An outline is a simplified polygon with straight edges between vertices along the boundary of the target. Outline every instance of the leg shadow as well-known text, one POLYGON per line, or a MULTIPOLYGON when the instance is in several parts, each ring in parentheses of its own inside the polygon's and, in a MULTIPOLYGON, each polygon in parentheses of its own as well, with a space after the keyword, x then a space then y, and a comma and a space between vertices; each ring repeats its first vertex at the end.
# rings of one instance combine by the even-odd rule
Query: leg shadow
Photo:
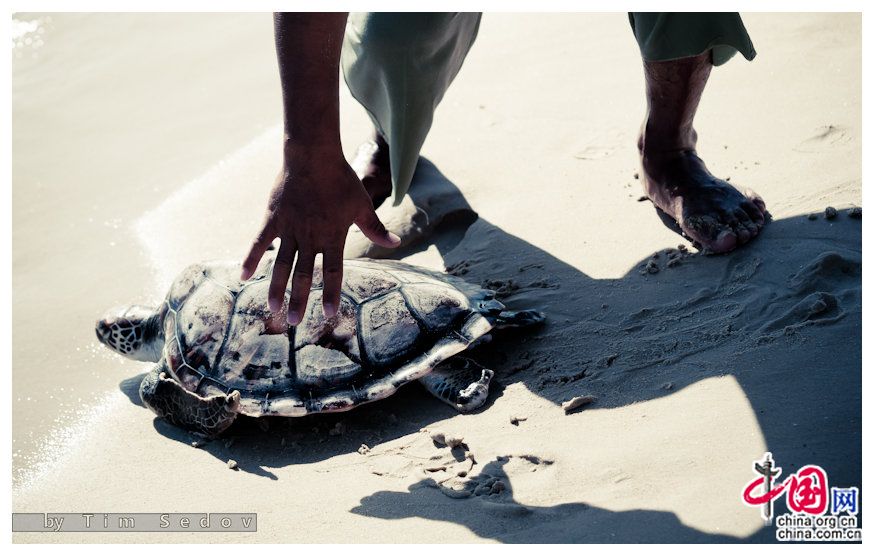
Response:
MULTIPOLYGON (((802 215, 769 222, 758 239, 726 256, 707 256, 665 250, 637 263, 620 279, 595 280, 559 259, 481 218, 453 228, 450 242, 439 235, 407 248, 404 256, 436 246, 448 271, 493 289, 511 309, 539 309, 547 314, 547 324, 536 333, 495 334, 495 341, 478 348, 472 356, 496 371, 496 380, 505 384, 521 382, 531 391, 558 405, 567 399, 567 386, 573 383, 598 397, 596 408, 617 408, 670 395, 700 380, 728 375, 736 377, 757 417, 767 447, 790 473, 809 462, 825 467, 834 486, 861 486, 861 221, 849 218, 844 209, 834 221, 811 221, 802 215), (660 271, 654 275, 644 270, 651 261, 660 271)), ((501 535, 499 527, 479 522, 475 510, 446 512, 415 501, 418 488, 404 494, 383 491, 365 499, 356 511, 391 518, 414 516, 456 520, 483 536, 510 541, 519 540, 511 531, 501 535)), ((610 520, 630 521, 607 530, 638 531, 639 540, 681 539, 722 540, 719 536, 700 536, 659 512, 612 512, 579 507, 571 513, 594 524, 610 520), (660 524, 667 537, 636 525, 651 520, 660 524)), ((443 192, 455 186, 427 160, 421 160, 414 188, 424 197, 431 186, 443 192)), ((762 529, 750 539, 774 541, 773 530, 762 529)), ((593 528, 582 527, 587 539, 609 540, 593 528)), ((549 514, 550 508, 539 508, 530 515, 549 514)))

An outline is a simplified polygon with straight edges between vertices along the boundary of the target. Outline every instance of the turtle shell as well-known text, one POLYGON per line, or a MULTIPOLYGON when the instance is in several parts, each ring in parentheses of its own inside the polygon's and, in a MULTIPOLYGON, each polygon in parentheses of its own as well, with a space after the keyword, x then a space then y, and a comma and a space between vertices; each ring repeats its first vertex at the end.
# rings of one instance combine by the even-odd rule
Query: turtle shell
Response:
POLYGON ((308 305, 301 323, 293 328, 284 321, 285 308, 274 315, 266 305, 274 254, 267 254, 251 280, 239 281, 239 264, 219 262, 191 265, 174 281, 166 298, 164 328, 164 358, 171 372, 186 389, 203 396, 241 392, 241 413, 252 416, 301 416, 311 413, 341 411, 391 395, 402 385, 422 377, 443 360, 463 350, 493 327, 490 317, 503 309, 492 291, 473 286, 457 278, 395 261, 359 259, 345 261, 340 305, 336 316, 328 320, 323 316, 321 266, 316 264, 308 305))

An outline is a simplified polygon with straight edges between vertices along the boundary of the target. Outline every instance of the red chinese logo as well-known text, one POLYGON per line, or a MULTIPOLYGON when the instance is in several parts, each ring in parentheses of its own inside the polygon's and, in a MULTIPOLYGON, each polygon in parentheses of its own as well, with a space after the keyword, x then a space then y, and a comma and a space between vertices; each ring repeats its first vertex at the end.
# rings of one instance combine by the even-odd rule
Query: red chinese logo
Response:
POLYGON ((757 471, 762 475, 748 483, 743 492, 743 501, 752 506, 767 505, 766 519, 770 518, 773 501, 785 493, 787 506, 792 512, 801 513, 817 516, 825 514, 829 503, 829 495, 827 474, 821 467, 814 465, 806 465, 790 476, 781 483, 772 485, 770 479, 779 475, 779 469, 771 470, 771 463, 766 456, 766 465, 757 467, 757 471))
POLYGON ((806 465, 788 479, 789 484, 786 499, 787 505, 793 512, 814 515, 824 515, 828 506, 828 480, 825 471, 817 465, 806 465))

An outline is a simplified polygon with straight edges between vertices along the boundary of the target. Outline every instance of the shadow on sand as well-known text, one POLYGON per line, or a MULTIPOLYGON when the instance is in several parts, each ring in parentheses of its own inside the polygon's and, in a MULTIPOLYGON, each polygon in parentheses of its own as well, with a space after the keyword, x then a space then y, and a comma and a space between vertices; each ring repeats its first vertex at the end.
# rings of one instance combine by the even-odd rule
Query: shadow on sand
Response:
MULTIPOLYGON (((496 290, 510 308, 536 308, 548 314, 545 327, 525 334, 503 334, 474 351, 474 358, 496 370, 497 385, 485 410, 501 393, 501 384, 521 383, 555 405, 566 400, 566 385, 576 381, 598 397, 597 408, 613 408, 673 394, 688 385, 710 377, 734 375, 758 418, 768 449, 780 456, 780 464, 792 470, 811 462, 827 468, 832 485, 861 485, 861 223, 840 212, 838 219, 811 221, 802 216, 772 221, 757 240, 730 255, 716 257, 671 253, 680 263, 667 267, 668 254, 662 251, 655 260, 661 271, 656 274, 641 273, 645 259, 619 279, 596 280, 544 251, 476 216, 454 218, 426 241, 396 254, 398 258, 435 245, 449 270, 496 290), (816 443, 805 442, 806 430, 818 430, 816 443), (840 327, 825 334, 816 332, 824 327, 840 327)), ((406 493, 383 491, 364 498, 353 513, 388 519, 416 517, 460 523, 480 536, 508 542, 611 541, 717 542, 738 539, 704 533, 681 524, 673 513, 653 511, 615 512, 579 504, 535 508, 514 503, 509 477, 500 504, 482 500, 447 500, 439 491, 414 483, 406 493), (518 518, 543 521, 542 538, 526 538, 518 518), (483 520, 479 514, 487 508, 496 519, 483 520)), ((236 458, 241 471, 277 479, 268 469, 317 461, 405 436, 454 413, 414 383, 389 399, 345 414, 270 421, 267 431, 256 420, 242 419, 227 434, 232 441, 217 440, 202 447, 219 459, 236 458)), ((429 162, 422 160, 410 195, 426 197, 432 189, 458 189, 429 162)), ((191 443, 191 435, 155 420, 157 432, 177 441, 191 443)), ((133 403, 140 403, 136 391, 141 376, 120 384, 133 403)), ((773 529, 762 529, 747 540, 774 541, 773 529)), ((501 461, 493 461, 482 470, 503 477, 501 461)))

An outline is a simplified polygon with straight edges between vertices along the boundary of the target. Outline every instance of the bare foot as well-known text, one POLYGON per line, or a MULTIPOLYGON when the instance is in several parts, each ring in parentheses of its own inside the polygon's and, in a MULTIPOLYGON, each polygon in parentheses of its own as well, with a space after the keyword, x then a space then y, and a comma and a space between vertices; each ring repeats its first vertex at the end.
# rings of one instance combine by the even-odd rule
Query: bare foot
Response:
POLYGON ((675 219, 682 231, 707 251, 715 253, 728 252, 756 237, 765 224, 766 207, 764 201, 751 190, 740 191, 731 184, 712 175, 694 149, 653 154, 641 152, 642 180, 645 192, 657 207, 675 219))
POLYGON ((370 196, 375 209, 377 208, 388 198, 392 191, 389 151, 388 145, 379 133, 375 133, 373 140, 366 142, 359 146, 354 159, 351 165, 358 175, 363 185, 370 196))
POLYGON ((684 233, 698 243, 703 250, 716 253, 728 252, 756 237, 765 223, 765 204, 759 196, 748 190, 742 192, 726 181, 713 176, 696 153, 697 134, 693 127, 693 120, 712 68, 711 53, 707 51, 699 55, 670 61, 644 61, 648 115, 644 121, 638 143, 643 173, 642 180, 646 194, 655 205, 675 220, 684 233))

